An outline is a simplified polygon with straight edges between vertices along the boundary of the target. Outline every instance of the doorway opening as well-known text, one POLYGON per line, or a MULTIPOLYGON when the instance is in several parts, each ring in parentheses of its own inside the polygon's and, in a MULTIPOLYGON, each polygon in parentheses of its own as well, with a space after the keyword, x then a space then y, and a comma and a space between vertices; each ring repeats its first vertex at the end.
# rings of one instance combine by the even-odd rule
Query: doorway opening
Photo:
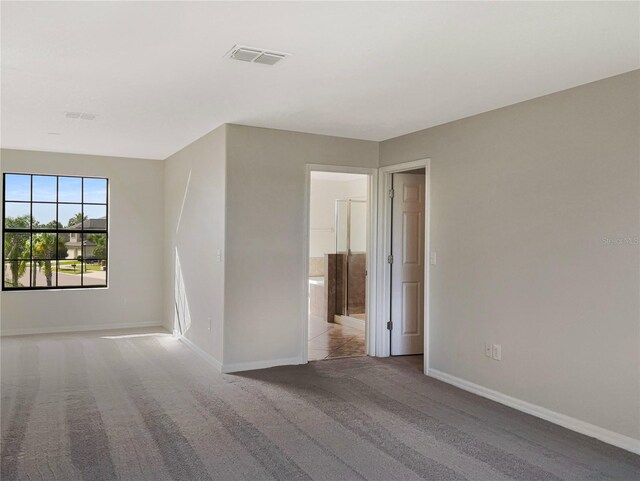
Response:
POLYGON ((425 374, 428 368, 428 327, 429 299, 428 294, 429 268, 435 261, 435 254, 429 254, 429 160, 421 160, 380 169, 380 218, 378 267, 380 272, 379 282, 380 300, 379 307, 379 329, 383 334, 379 336, 377 348, 382 356, 424 356, 421 360, 425 374))
POLYGON ((344 171, 310 170, 308 182, 308 274, 306 344, 308 361, 369 355, 368 340, 372 332, 369 306, 371 251, 373 221, 371 195, 374 180, 370 173, 359 173, 368 169, 351 169, 344 171))

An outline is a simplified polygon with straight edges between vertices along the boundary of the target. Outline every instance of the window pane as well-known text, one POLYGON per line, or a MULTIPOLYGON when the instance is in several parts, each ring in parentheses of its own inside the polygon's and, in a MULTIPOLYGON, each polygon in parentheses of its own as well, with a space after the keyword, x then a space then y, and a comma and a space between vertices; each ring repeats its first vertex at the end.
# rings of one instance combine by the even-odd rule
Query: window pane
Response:
POLYGON ((68 249, 67 244, 70 240, 72 234, 66 233, 62 233, 58 232, 57 235, 57 242, 58 246, 57 251, 57 259, 63 260, 68 258, 69 254, 69 250, 68 249))
POLYGON ((107 203, 107 179, 102 179, 84 178, 84 195, 83 202, 96 203, 107 203))
POLYGON ((55 176, 37 176, 33 175, 33 202, 40 201, 55 202, 57 195, 57 181, 55 176))
POLYGON ((5 228, 21 228, 30 229, 30 203, 17 203, 5 202, 5 228))
POLYGON ((67 250, 63 240, 58 238, 55 232, 43 232, 32 234, 32 257, 38 259, 46 259, 65 258, 67 254, 67 250))
POLYGON ((58 202, 82 202, 82 179, 75 177, 58 177, 58 202))
POLYGON ((20 259, 26 256, 29 256, 30 248, 30 233, 4 233, 4 251, 5 259, 20 259))
POLYGON ((30 281, 29 274, 26 268, 26 264, 24 260, 15 259, 17 260, 8 260, 4 261, 4 286, 12 288, 22 288, 30 286, 29 281, 30 281))
POLYGON ((83 251, 83 260, 106 259, 107 249, 107 238, 106 234, 84 234, 83 251))
POLYGON ((5 176, 5 201, 30 201, 31 199, 30 195, 31 189, 31 175, 7 174, 5 176))
POLYGON ((63 227, 68 228, 81 229, 82 213, 82 206, 79 204, 58 204, 58 218, 63 227))
POLYGON ((86 262, 84 265, 83 286, 87 286, 106 285, 106 262, 103 267, 102 262, 86 262))
POLYGON ((103 230, 106 229, 106 205, 88 205, 84 204, 84 214, 87 219, 84 228, 87 229, 99 229, 103 230))
POLYGON ((63 237, 64 245, 66 249, 66 255, 65 259, 74 260, 82 256, 82 234, 78 233, 69 233, 65 235, 61 234, 63 237))
POLYGON ((52 259, 33 259, 27 266, 28 275, 31 275, 31 287, 56 287, 56 261, 52 259))
POLYGON ((33 212, 33 228, 44 228, 53 229, 57 228, 56 219, 56 204, 32 203, 33 212))
POLYGON ((64 261, 58 261, 58 286, 62 287, 65 286, 81 286, 81 263, 73 260, 66 260, 64 261))

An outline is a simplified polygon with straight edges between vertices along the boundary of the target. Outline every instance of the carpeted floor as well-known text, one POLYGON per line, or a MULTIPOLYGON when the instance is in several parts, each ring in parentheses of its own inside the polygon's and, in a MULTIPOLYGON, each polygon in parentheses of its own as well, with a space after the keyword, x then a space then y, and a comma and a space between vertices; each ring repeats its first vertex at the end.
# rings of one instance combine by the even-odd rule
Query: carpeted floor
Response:
POLYGON ((167 334, 123 331, 111 332, 2 338, 2 480, 222 480, 455 480, 558 480, 595 481, 640 479, 640 457, 577 434, 423 376, 415 360, 359 358, 315 362, 305 366, 276 368, 234 375, 219 375, 184 345, 167 334))

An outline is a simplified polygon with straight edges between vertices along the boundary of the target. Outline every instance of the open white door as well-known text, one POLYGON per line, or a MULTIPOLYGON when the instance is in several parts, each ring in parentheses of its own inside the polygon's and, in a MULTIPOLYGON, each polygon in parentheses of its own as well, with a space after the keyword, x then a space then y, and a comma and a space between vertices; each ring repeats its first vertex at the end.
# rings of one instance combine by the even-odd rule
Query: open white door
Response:
POLYGON ((425 247, 425 175, 395 173, 393 177, 392 219, 391 300, 391 355, 423 354, 424 346, 424 283, 425 261, 424 257, 425 247))

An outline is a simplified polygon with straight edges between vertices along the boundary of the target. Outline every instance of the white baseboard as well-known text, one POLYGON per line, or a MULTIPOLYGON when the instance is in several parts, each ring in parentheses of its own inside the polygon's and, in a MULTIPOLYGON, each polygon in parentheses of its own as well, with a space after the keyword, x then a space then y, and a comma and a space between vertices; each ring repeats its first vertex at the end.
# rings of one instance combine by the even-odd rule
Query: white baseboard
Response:
POLYGON ((229 373, 261 369, 286 365, 295 365, 304 364, 302 358, 297 357, 295 358, 290 358, 271 360, 247 362, 245 363, 237 363, 223 364, 222 371, 224 373, 229 373))
POLYGON ((211 365, 219 372, 222 372, 222 363, 207 353, 202 349, 184 336, 175 336, 182 342, 211 365))
POLYGON ((341 325, 352 328, 364 331, 366 330, 366 324, 365 320, 361 319, 354 318, 349 316, 335 315, 334 318, 334 322, 341 325))
POLYGON ((604 442, 640 455, 640 440, 623 435, 580 420, 510 396, 434 369, 428 369, 429 376, 470 392, 548 421, 574 431, 597 439, 604 442))
POLYGON ((149 322, 125 323, 96 324, 88 326, 64 326, 37 328, 11 329, 4 329, 0 330, 0 336, 4 337, 24 335, 49 334, 60 333, 83 332, 122 329, 136 328, 153 327, 163 327, 161 323, 153 321, 149 322))
POLYGON ((218 371, 224 373, 229 373, 268 368, 278 366, 303 364, 302 359, 300 358, 291 358, 241 363, 224 364, 213 357, 184 336, 177 336, 179 340, 183 342, 187 346, 204 359, 218 371))

